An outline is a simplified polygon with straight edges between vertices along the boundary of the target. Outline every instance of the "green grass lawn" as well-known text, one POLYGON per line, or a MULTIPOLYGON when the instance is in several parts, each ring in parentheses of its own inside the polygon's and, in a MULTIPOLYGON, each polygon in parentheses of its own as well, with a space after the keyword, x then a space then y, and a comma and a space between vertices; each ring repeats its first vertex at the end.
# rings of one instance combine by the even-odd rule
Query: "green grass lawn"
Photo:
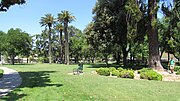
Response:
POLYGON ((137 80, 116 78, 101 76, 91 73, 96 68, 85 68, 89 66, 87 65, 84 66, 84 75, 70 75, 67 73, 72 73, 73 68, 77 67, 77 65, 72 65, 68 66, 57 64, 39 64, 35 65, 5 65, 18 71, 23 79, 22 85, 14 91, 8 95, 0 99, 0 100, 5 101, 12 101, 16 100, 23 101, 180 101, 180 82, 169 82, 157 81, 137 80))

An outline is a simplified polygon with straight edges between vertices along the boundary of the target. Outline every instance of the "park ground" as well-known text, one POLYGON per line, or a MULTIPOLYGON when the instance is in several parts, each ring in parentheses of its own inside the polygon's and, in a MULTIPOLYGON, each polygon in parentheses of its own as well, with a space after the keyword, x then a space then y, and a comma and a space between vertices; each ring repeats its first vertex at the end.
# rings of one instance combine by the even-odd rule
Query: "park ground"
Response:
POLYGON ((69 65, 69 66, 57 64, 28 64, 26 65, 5 65, 5 67, 11 68, 18 71, 22 78, 22 84, 16 89, 12 92, 5 96, 0 99, 2 101, 15 101, 13 100, 20 101, 180 101, 180 82, 164 81, 159 81, 137 80, 130 79, 114 78, 110 77, 102 76, 92 73, 96 68, 90 65, 84 65, 84 75, 72 75, 72 69, 77 67, 77 65, 69 65))

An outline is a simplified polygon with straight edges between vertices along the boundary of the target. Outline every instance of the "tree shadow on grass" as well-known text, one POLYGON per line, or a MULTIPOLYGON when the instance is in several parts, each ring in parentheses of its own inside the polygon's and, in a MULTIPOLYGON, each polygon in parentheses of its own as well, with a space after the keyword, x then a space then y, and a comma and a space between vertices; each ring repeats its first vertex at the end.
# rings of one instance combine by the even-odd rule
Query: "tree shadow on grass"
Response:
POLYGON ((9 101, 14 101, 19 100, 28 95, 24 94, 23 93, 23 92, 21 88, 28 88, 43 87, 53 86, 60 87, 64 85, 62 84, 54 84, 50 79, 50 75, 51 73, 55 73, 55 71, 40 71, 36 72, 32 71, 33 72, 19 72, 20 75, 22 79, 22 84, 12 92, 11 92, 7 95, 1 98, 2 100, 9 101))
POLYGON ((40 71, 36 72, 19 72, 19 73, 22 78, 22 83, 20 87, 21 88, 27 87, 30 88, 39 87, 54 86, 59 87, 64 85, 60 84, 51 84, 51 81, 49 77, 50 73, 54 73, 56 71, 40 71))
POLYGON ((17 92, 21 92, 23 91, 19 89, 21 88, 19 88, 15 89, 12 93, 11 91, 8 95, 4 96, 1 98, 0 99, 6 101, 15 101, 23 98, 24 97, 28 95, 20 93, 17 92))

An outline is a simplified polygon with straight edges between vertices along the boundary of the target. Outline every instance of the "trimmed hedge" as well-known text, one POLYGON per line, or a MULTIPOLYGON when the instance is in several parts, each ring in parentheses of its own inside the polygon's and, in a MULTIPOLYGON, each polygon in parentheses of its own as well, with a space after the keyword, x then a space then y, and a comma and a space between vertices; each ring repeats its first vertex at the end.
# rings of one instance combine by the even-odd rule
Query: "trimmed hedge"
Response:
POLYGON ((141 72, 146 72, 150 70, 152 70, 152 68, 144 68, 139 70, 138 69, 138 74, 143 73, 141 72))
POLYGON ((116 70, 116 68, 114 67, 109 67, 109 71, 112 72, 116 70))
POLYGON ((96 70, 96 71, 99 75, 110 76, 110 72, 109 68, 100 68, 96 70))
POLYGON ((180 70, 175 71, 177 72, 176 75, 180 75, 180 70))
POLYGON ((117 70, 113 70, 115 71, 112 71, 112 76, 117 76, 121 73, 117 70))
POLYGON ((161 75, 156 72, 152 70, 148 70, 144 72, 141 72, 140 75, 141 80, 142 79, 153 80, 162 81, 162 75, 161 75))
POLYGON ((118 77, 125 78, 129 78, 133 79, 134 77, 134 71, 132 70, 127 70, 123 69, 125 70, 121 71, 118 77))
POLYGON ((125 70, 121 67, 117 69, 119 72, 123 72, 121 71, 125 70))
POLYGON ((3 75, 4 71, 0 69, 0 79, 3 75))
POLYGON ((180 71, 180 66, 175 66, 174 71, 180 71))

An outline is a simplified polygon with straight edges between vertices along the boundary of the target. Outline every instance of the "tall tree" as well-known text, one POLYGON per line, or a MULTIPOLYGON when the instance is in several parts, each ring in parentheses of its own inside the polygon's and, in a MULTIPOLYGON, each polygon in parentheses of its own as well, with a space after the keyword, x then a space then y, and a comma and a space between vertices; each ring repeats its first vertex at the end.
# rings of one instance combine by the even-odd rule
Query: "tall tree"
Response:
POLYGON ((69 64, 69 45, 68 30, 68 23, 69 23, 75 20, 75 18, 69 11, 63 10, 65 11, 60 11, 62 12, 58 14, 58 20, 62 22, 63 22, 64 27, 65 41, 65 62, 68 66, 69 64))
POLYGON ((4 43, 5 43, 5 50, 10 58, 11 58, 11 62, 14 66, 14 59, 17 55, 28 56, 30 53, 31 47, 31 43, 32 39, 29 35, 28 33, 20 31, 22 30, 20 29, 14 29, 12 28, 9 30, 8 31, 5 38, 6 39, 4 43))
POLYGON ((0 0, 0 11, 7 11, 8 10, 10 6, 17 4, 20 5, 20 4, 24 4, 25 2, 25 0, 0 0))
POLYGON ((63 34, 62 36, 63 30, 63 26, 61 22, 59 23, 55 26, 55 29, 59 32, 59 36, 60 50, 60 56, 59 54, 60 58, 60 60, 63 64, 64 63, 63 56, 63 44, 64 46, 63 41, 63 34))
POLYGON ((148 33, 149 49, 149 65, 150 67, 155 69, 158 70, 162 70, 163 68, 161 64, 159 52, 158 34, 157 27, 157 13, 158 9, 157 0, 148 0, 148 22, 149 20, 148 27, 148 33))
POLYGON ((52 45, 51 39, 52 35, 51 37, 51 29, 53 25, 55 22, 55 18, 50 14, 45 14, 45 16, 43 17, 41 17, 41 21, 40 22, 41 26, 44 26, 49 28, 49 36, 48 34, 49 38, 49 62, 51 65, 52 61, 52 51, 51 53, 52 49, 51 43, 52 45))

